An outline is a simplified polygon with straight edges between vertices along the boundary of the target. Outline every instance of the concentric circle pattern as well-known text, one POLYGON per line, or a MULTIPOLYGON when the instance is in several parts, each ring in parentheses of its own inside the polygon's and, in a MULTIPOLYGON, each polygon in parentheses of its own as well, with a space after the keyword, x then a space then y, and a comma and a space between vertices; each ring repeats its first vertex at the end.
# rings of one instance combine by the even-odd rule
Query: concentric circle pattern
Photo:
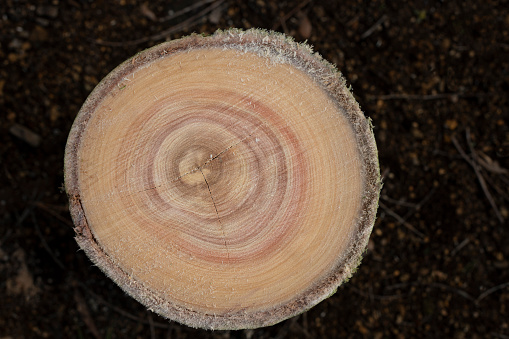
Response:
POLYGON ((236 93, 218 92, 207 93, 207 88, 202 88, 194 98, 190 94, 185 101, 179 101, 179 96, 170 97, 147 108, 138 119, 134 120, 126 131, 134 131, 122 138, 136 140, 134 145, 127 141, 120 150, 118 159, 131 159, 117 175, 116 181, 128 185, 126 189, 130 194, 122 202, 127 210, 132 206, 142 207, 144 214, 136 223, 147 225, 147 230, 159 236, 162 228, 171 234, 177 232, 181 235, 170 240, 179 248, 186 253, 211 262, 234 263, 251 260, 261 253, 277 249, 292 230, 291 224, 299 218, 298 211, 302 209, 304 185, 298 179, 304 177, 307 167, 296 136, 287 128, 274 132, 266 125, 277 115, 262 104, 236 93), (291 177, 287 166, 291 166, 289 159, 293 153, 300 166, 294 166, 291 177), (131 184, 122 182, 124 177, 141 180, 131 184), (173 224, 173 218, 183 218, 182 223, 173 224), (217 98, 224 94, 228 97, 218 102, 217 98), (264 237, 256 244, 252 241, 258 237, 264 237))
POLYGON ((378 198, 378 168, 372 135, 359 139, 358 130, 371 132, 362 114, 346 89, 339 93, 331 91, 332 85, 343 81, 327 65, 302 47, 271 34, 231 31, 206 38, 196 36, 161 45, 136 56, 115 70, 99 85, 80 111, 70 136, 66 152, 66 184, 80 245, 101 268, 130 294, 162 315, 187 324, 207 328, 241 328, 262 326, 282 320, 312 306, 334 291, 358 259, 372 227, 374 212, 367 213, 366 193, 378 198), (314 72, 329 72, 329 79, 314 72), (278 52, 279 44, 287 50, 278 52))

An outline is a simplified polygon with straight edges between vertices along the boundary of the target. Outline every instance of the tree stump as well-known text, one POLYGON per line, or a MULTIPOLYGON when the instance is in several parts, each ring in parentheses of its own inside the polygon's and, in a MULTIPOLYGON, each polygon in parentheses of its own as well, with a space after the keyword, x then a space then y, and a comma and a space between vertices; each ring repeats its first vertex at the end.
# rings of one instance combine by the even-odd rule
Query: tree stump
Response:
POLYGON ((93 262, 131 296, 160 315, 190 326, 211 329, 237 329, 267 326, 303 312, 334 293, 339 285, 350 277, 360 262, 374 223, 380 187, 377 151, 371 127, 336 69, 308 47, 275 32, 229 30, 206 37, 195 35, 161 44, 138 54, 115 69, 95 88, 79 112, 70 133, 65 153, 65 184, 78 243, 93 262))

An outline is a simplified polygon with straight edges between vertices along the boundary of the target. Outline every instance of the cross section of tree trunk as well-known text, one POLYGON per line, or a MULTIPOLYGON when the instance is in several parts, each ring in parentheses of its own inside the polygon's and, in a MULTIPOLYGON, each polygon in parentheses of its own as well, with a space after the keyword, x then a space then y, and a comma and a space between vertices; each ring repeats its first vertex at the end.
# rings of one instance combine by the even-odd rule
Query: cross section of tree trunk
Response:
POLYGON ((99 84, 82 107, 70 132, 65 154, 65 182, 78 243, 95 264, 129 294, 152 310, 166 317, 191 326, 210 329, 241 329, 270 325, 303 312, 334 293, 338 286, 352 275, 359 263, 374 223, 380 187, 377 151, 371 127, 336 69, 306 46, 273 32, 228 30, 206 37, 196 35, 158 45, 135 56, 118 67, 99 84))

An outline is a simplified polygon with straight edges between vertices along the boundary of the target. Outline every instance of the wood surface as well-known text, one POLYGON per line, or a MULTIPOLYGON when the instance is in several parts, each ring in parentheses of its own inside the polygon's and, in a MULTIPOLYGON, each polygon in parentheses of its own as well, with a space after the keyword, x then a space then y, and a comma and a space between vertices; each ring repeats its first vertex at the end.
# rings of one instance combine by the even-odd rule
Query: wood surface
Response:
POLYGON ((70 132, 65 155, 65 182, 78 243, 95 264, 129 294, 152 310, 170 319, 195 327, 214 329, 254 328, 273 324, 305 311, 333 293, 341 283, 348 279, 359 264, 374 222, 380 186, 377 152, 371 127, 337 70, 308 47, 273 32, 228 30, 206 37, 196 35, 158 45, 135 56, 118 67, 99 84, 83 105, 70 132))

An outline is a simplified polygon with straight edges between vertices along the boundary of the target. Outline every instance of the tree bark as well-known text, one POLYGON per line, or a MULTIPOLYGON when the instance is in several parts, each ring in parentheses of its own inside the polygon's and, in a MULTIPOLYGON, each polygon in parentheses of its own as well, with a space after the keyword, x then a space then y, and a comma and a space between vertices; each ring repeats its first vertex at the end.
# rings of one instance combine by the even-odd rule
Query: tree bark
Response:
POLYGON ((210 329, 237 329, 267 326, 303 312, 334 293, 339 285, 350 277, 359 264, 373 226, 381 186, 376 147, 370 123, 364 116, 338 71, 309 48, 274 32, 229 30, 206 37, 195 35, 161 44, 138 54, 115 69, 98 85, 83 105, 70 132, 65 154, 65 182, 78 243, 94 263, 129 294, 152 310, 170 319, 195 327, 210 329))

